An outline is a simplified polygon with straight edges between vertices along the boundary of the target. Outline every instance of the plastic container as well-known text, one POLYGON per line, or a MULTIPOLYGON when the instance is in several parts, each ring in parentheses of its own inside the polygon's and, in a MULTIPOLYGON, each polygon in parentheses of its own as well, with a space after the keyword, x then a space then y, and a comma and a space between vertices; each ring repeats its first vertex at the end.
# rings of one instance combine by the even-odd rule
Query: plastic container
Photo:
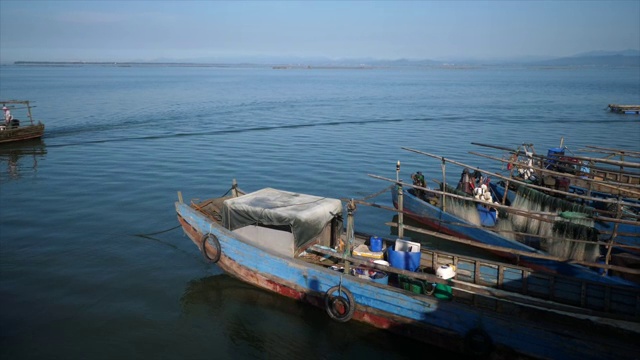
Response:
POLYGON ((401 239, 397 239, 395 242, 394 250, 397 251, 414 252, 418 252, 419 254, 421 246, 420 243, 410 241, 401 239))
POLYGON ((375 260, 374 263, 377 264, 385 266, 390 266, 390 263, 384 260, 375 260))
POLYGON ((382 251, 382 239, 376 236, 372 236, 370 239, 369 249, 373 252, 378 252, 382 251))
POLYGON ((423 294, 425 293, 424 289, 425 285, 421 280, 415 279, 410 278, 404 275, 399 275, 398 278, 401 289, 402 288, 405 290, 410 291, 416 294, 423 294))
POLYGON ((419 252, 396 251, 391 248, 388 248, 387 253, 388 261, 392 267, 410 271, 415 271, 419 268, 420 262, 421 253, 419 252))
POLYGON ((397 239, 393 250, 390 246, 387 250, 387 259, 392 267, 410 271, 415 271, 419 268, 421 256, 420 247, 420 243, 413 242, 401 239, 397 239))
POLYGON ((433 294, 436 298, 444 300, 451 300, 453 296, 452 292, 452 288, 448 285, 438 283, 435 287, 433 294))
POLYGON ((367 245, 363 244, 362 244, 353 249, 352 253, 354 257, 358 257, 370 259, 378 259, 380 260, 384 258, 384 252, 380 251, 381 252, 372 252, 367 245))
POLYGON ((548 148, 547 159, 544 161, 548 164, 555 164, 556 162, 559 158, 560 157, 564 156, 565 152, 563 148, 550 148, 549 150, 548 148))
POLYGON ((448 265, 443 265, 438 268, 436 272, 436 276, 441 279, 448 280, 454 278, 456 275, 455 268, 456 267, 450 264, 446 264, 448 265))
POLYGON ((382 271, 364 268, 355 268, 351 270, 351 274, 355 276, 363 279, 367 279, 377 283, 384 284, 388 284, 388 274, 382 271))

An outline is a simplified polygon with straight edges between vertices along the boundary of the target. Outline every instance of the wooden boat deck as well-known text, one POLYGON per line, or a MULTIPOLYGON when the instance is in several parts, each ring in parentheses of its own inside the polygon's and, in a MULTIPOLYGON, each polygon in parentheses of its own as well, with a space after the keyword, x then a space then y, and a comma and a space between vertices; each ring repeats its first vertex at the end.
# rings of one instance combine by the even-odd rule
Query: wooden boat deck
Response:
MULTIPOLYGON (((456 277, 452 280, 453 299, 474 304, 482 301, 485 308, 500 312, 511 302, 526 303, 560 311, 567 311, 590 316, 635 322, 640 321, 640 290, 617 285, 594 283, 573 278, 535 272, 528 268, 466 256, 457 255, 430 249, 421 249, 421 265, 416 272, 396 268, 373 263, 368 259, 355 256, 343 257, 353 265, 376 269, 390 274, 389 284, 404 290, 423 295, 426 288, 435 283, 446 283, 435 275, 436 269, 443 265, 453 264, 456 269, 456 277), (404 276, 424 290, 410 289, 403 289, 402 285, 394 277, 404 276)), ((310 250, 330 256, 336 256, 335 252, 315 245, 310 250)), ((326 267, 335 263, 327 261, 326 267)))

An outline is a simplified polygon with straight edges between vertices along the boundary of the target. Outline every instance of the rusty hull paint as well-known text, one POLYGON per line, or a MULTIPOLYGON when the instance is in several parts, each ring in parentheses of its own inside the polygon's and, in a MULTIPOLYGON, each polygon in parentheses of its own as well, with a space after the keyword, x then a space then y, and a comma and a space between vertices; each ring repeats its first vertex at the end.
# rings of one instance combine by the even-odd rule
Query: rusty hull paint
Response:
MULTIPOLYGON (((352 320, 363 322, 377 328, 383 329, 402 336, 414 339, 423 343, 428 343, 435 346, 453 349, 459 353, 465 347, 465 339, 455 332, 445 329, 411 320, 405 319, 393 314, 382 314, 378 310, 358 304, 352 320)), ((324 310, 324 293, 297 290, 269 279, 264 275, 256 273, 247 269, 228 257, 223 252, 217 265, 228 274, 244 282, 282 295, 298 301, 302 301, 324 310)), ((184 231, 202 253, 200 241, 204 235, 191 226, 185 219, 178 215, 178 219, 184 231)), ((513 351, 498 344, 490 359, 500 360, 530 359, 520 354, 514 355, 513 351), (507 354, 506 358, 501 354, 507 354)))
MULTIPOLYGON (((242 281, 299 301, 304 301, 320 308, 324 308, 324 293, 299 290, 286 286, 268 278, 266 275, 256 273, 240 265, 228 257, 223 253, 218 264, 224 271, 242 281)), ((386 317, 362 310, 363 306, 359 306, 354 315, 354 319, 368 323, 376 327, 384 329, 391 329, 402 324, 391 320, 386 317)), ((202 249, 200 240, 205 235, 199 232, 178 214, 178 219, 184 231, 202 253, 202 249)))

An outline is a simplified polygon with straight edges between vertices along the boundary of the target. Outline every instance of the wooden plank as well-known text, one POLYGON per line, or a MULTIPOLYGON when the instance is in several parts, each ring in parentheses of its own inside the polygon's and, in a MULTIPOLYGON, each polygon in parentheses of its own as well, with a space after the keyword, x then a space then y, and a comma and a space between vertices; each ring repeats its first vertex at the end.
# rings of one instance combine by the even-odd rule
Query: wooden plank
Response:
MULTIPOLYGON (((581 160, 590 161, 594 163, 599 163, 618 166, 634 168, 640 168, 640 163, 631 162, 614 160, 602 158, 587 157, 583 156, 573 155, 564 155, 566 156, 575 158, 581 160)), ((525 151, 500 146, 481 143, 471 142, 472 145, 474 145, 502 150, 521 155, 525 155, 525 151)), ((558 161, 558 159, 548 157, 544 155, 538 154, 533 154, 533 157, 540 159, 542 159, 558 161)), ((525 145, 532 146, 532 144, 522 144, 525 145)))
MULTIPOLYGON (((623 191, 628 192, 632 196, 640 197, 640 185, 634 185, 626 183, 608 181, 586 178, 582 176, 559 172, 539 167, 526 165, 526 167, 532 169, 537 172, 565 177, 570 179, 581 180, 587 183, 595 184, 614 190, 623 191), (633 190, 637 188, 637 192, 633 190)), ((470 154, 497 161, 503 163, 510 163, 510 160, 503 159, 488 155, 471 151, 468 153, 470 154)), ((590 198, 598 201, 601 198, 590 198)), ((640 178, 639 174, 637 178, 640 178)), ((571 194, 569 193, 565 195, 571 194)))
MULTIPOLYGON (((612 199, 606 199, 583 196, 559 190, 551 189, 545 187, 534 185, 506 176, 496 173, 483 170, 481 168, 472 166, 436 155, 421 151, 404 147, 403 149, 431 157, 449 162, 461 166, 472 169, 476 169, 485 174, 489 174, 498 178, 512 182, 513 182, 535 189, 583 199, 588 200, 593 200, 605 203, 613 203, 617 204, 621 202, 620 200, 612 199)), ((620 219, 604 217, 598 217, 593 219, 604 221, 618 222, 620 219)), ((432 189, 428 189, 419 187, 412 184, 407 184, 407 186, 417 188, 436 193, 438 193, 432 189)), ((481 203, 483 201, 462 197, 458 197, 460 198, 481 203)), ((635 206, 636 204, 622 201, 623 204, 628 205, 635 206)), ((380 177, 376 177, 387 181, 398 182, 380 177)), ((505 210, 509 211, 507 206, 505 210)), ((636 222, 630 222, 635 225, 636 222)))
MULTIPOLYGON (((531 296, 522 293, 506 291, 498 288, 492 288, 482 285, 455 280, 442 280, 431 274, 419 272, 414 272, 373 263, 369 261, 348 256, 338 252, 333 249, 315 245, 308 250, 310 250, 346 261, 359 266, 365 266, 389 273, 394 273, 433 283, 447 284, 452 283, 456 290, 469 294, 499 301, 504 301, 522 306, 532 305, 574 313, 588 314, 625 320, 640 317, 639 313, 627 314, 608 313, 602 310, 596 308, 586 307, 579 307, 561 302, 555 301, 550 291, 550 286, 539 286, 539 290, 546 290, 546 292, 533 292, 539 294, 531 296), (546 298, 539 297, 546 293, 546 298)), ((538 274, 534 275, 539 279, 546 279, 551 282, 556 276, 538 274)), ((628 289, 638 300, 639 291, 628 289)), ((608 288, 612 285, 597 284, 598 288, 608 288)))
POLYGON ((623 149, 618 149, 610 148, 595 146, 587 145, 586 148, 598 150, 608 153, 612 153, 616 155, 625 155, 623 156, 631 155, 634 157, 640 157, 640 151, 636 151, 623 149))

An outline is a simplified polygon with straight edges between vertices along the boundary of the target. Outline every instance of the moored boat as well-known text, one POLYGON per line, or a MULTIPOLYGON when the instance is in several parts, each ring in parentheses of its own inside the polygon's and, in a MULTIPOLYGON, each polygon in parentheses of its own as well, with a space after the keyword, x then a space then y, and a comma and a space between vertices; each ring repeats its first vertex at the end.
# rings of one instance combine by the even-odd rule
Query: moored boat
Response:
POLYGON ((640 114, 640 105, 625 105, 613 104, 609 104, 608 107, 612 113, 613 112, 623 114, 640 114))
POLYGON ((566 153, 567 148, 561 139, 560 147, 549 148, 546 155, 536 154, 533 144, 522 144, 515 150, 508 147, 477 143, 472 144, 505 151, 506 157, 499 158, 475 152, 469 153, 502 162, 511 177, 532 184, 602 198, 621 197, 636 199, 640 198, 640 152, 637 151, 588 146, 589 151, 605 153, 606 157, 602 158, 566 153), (620 157, 619 161, 611 157, 620 157))
MULTIPOLYGON (((591 225, 601 233, 601 238, 637 248, 616 248, 616 251, 639 253, 640 249, 640 174, 636 169, 640 169, 640 152, 636 151, 589 146, 590 151, 603 152, 607 155, 606 159, 575 155, 567 156, 561 141, 561 147, 549 149, 547 156, 538 156, 538 165, 534 167, 532 159, 536 156, 534 151, 526 151, 527 147, 533 148, 532 144, 525 144, 524 159, 519 158, 524 151, 508 151, 509 161, 473 152, 470 153, 508 164, 509 176, 491 184, 492 189, 501 203, 510 205, 518 203, 518 207, 525 209, 540 209, 568 211, 585 214, 589 217, 599 217, 591 225), (615 156, 621 159, 611 159, 615 156)), ((483 146, 494 147, 489 145, 477 144, 483 146)))
POLYGON ((425 249, 407 239, 378 237, 355 231, 356 202, 352 200, 343 205, 341 200, 266 188, 248 193, 241 191, 234 182, 228 195, 186 204, 180 192, 175 207, 179 222, 185 233, 202 253, 204 258, 238 279, 264 289, 323 308, 329 317, 339 322, 358 321, 469 356, 503 359, 533 358, 596 359, 611 357, 630 359, 637 356, 640 346, 635 340, 640 336, 640 290, 633 287, 599 283, 533 272, 527 268, 425 249), (343 228, 343 217, 346 212, 347 225, 343 228))
POLYGON ((25 100, 5 100, 0 102, 2 105, 4 120, 0 126, 0 144, 4 143, 42 138, 46 126, 39 121, 34 121, 31 111, 33 107, 29 101, 25 100), (16 116, 17 111, 23 113, 26 118, 22 117, 21 119, 16 116))
MULTIPOLYGON (((640 226, 637 221, 617 218, 599 214, 593 209, 583 213, 585 207, 579 204, 557 204, 565 201, 558 199, 549 204, 539 204, 531 209, 503 201, 503 194, 495 192, 495 182, 491 180, 488 184, 493 195, 492 200, 485 208, 495 208, 500 215, 495 224, 488 226, 480 220, 482 211, 478 210, 484 202, 469 196, 462 196, 455 191, 455 187, 447 186, 443 190, 423 189, 435 196, 435 201, 426 200, 415 196, 415 184, 403 188, 403 207, 410 217, 436 230, 484 244, 512 249, 517 252, 517 261, 538 270, 569 274, 577 277, 594 278, 600 281, 629 282, 640 284, 631 278, 637 278, 636 270, 632 266, 614 269, 616 276, 601 276, 601 272, 606 272, 607 267, 601 265, 603 261, 608 264, 608 256, 612 248, 629 250, 640 249, 640 226), (620 272, 632 274, 624 279, 619 276, 620 272), (532 258, 522 255, 521 251, 532 253, 532 258), (538 251, 550 257, 544 259, 540 258, 538 251)), ((404 149, 438 159, 443 162, 443 177, 445 177, 444 163, 448 163, 470 168, 469 165, 417 150, 406 148, 404 149)), ((488 177, 509 178, 493 172, 483 172, 488 177)), ((392 191, 392 200, 398 208, 398 194, 392 191)), ((501 252, 505 256, 513 258, 508 252, 501 252)))

